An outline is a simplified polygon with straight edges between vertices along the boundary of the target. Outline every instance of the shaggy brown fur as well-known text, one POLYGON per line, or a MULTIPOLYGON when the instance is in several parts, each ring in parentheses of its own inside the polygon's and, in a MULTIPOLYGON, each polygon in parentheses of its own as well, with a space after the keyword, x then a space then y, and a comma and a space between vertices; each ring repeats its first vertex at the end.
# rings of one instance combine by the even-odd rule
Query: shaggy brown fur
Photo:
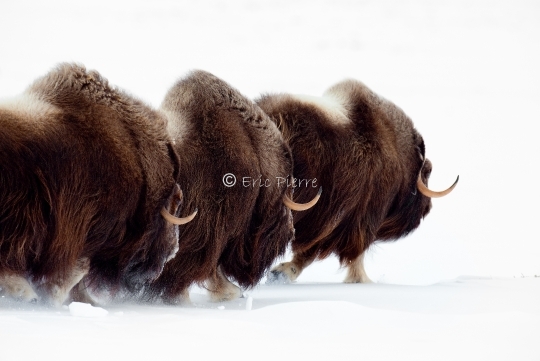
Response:
POLYGON ((284 186, 278 187, 274 178, 290 176, 292 171, 292 156, 278 129, 264 113, 252 102, 219 78, 202 71, 195 71, 175 84, 165 97, 161 107, 169 120, 168 128, 180 158, 181 169, 177 180, 185 191, 184 200, 186 209, 193 210, 196 206, 200 211, 194 220, 179 230, 179 250, 175 258, 167 264, 162 274, 146 293, 150 297, 160 297, 166 302, 183 302, 187 294, 187 288, 193 283, 201 283, 208 279, 215 299, 229 299, 239 296, 240 292, 234 292, 225 277, 230 277, 244 287, 250 287, 258 282, 276 258, 284 253, 289 242, 294 236, 291 211, 283 205, 282 197, 286 192, 291 196, 291 189, 284 186), (273 181, 268 187, 243 186, 243 177, 273 181), (222 181, 226 173, 233 173, 237 180, 236 186, 226 187, 222 181))
MULTIPOLYGON (((390 102, 378 96, 360 82, 348 79, 330 88, 318 102, 286 94, 266 95, 257 100, 257 104, 278 124, 293 153, 295 176, 299 178, 317 178, 325 191, 317 206, 307 211, 294 214, 295 238, 292 244, 294 256, 293 262, 280 265, 275 269, 274 276, 295 279, 315 259, 323 259, 331 254, 337 254, 342 265, 359 268, 349 272, 348 282, 362 282, 368 278, 363 273, 363 252, 375 241, 395 240, 406 235, 418 227, 422 218, 430 212, 431 200, 417 191, 416 183, 420 172, 426 185, 431 171, 431 163, 425 159, 424 141, 404 112, 390 102)), ((304 202, 313 196, 301 188, 295 193, 296 201, 304 202)))
POLYGON ((63 64, 35 82, 17 100, 0 103, 0 287, 7 291, 27 280, 44 301, 58 305, 64 301, 71 287, 87 274, 86 286, 112 288, 125 287, 132 290, 160 273, 165 262, 172 257, 177 246, 176 227, 165 222, 159 212, 164 206, 169 208, 175 187, 179 165, 165 128, 166 123, 160 114, 122 91, 112 88, 96 71, 86 71, 81 65, 63 64))

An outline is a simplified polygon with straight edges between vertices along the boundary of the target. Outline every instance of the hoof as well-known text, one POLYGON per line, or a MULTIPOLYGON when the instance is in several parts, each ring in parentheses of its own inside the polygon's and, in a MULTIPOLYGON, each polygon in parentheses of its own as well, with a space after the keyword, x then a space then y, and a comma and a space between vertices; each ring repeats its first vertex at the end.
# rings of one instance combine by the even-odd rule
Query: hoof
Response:
POLYGON ((209 291, 210 296, 210 300, 213 302, 222 302, 229 301, 240 298, 242 296, 242 292, 240 288, 235 285, 231 283, 229 284, 228 284, 226 289, 221 292, 217 292, 209 291))
POLYGON ((192 306, 193 304, 190 297, 188 289, 184 289, 181 293, 174 295, 163 295, 161 296, 161 300, 163 304, 171 305, 186 306, 192 306))
POLYGON ((373 283, 373 281, 368 277, 364 275, 365 276, 357 277, 348 277, 342 282, 347 283, 373 283))
POLYGON ((289 278, 284 272, 276 270, 270 271, 267 277, 266 284, 271 284, 269 285, 276 284, 289 284, 292 282, 289 278))
POLYGON ((223 272, 221 266, 217 266, 215 274, 207 280, 207 288, 212 302, 219 302, 228 301, 240 298, 242 295, 242 290, 228 279, 223 272))
POLYGON ((8 275, 10 276, 5 276, 0 279, 0 293, 19 301, 35 304, 39 301, 40 297, 36 293, 32 287, 25 278, 17 275, 8 275))
POLYGON ((267 284, 287 284, 292 282, 296 280, 299 275, 301 270, 294 263, 290 262, 286 262, 280 264, 270 271, 267 277, 267 284))

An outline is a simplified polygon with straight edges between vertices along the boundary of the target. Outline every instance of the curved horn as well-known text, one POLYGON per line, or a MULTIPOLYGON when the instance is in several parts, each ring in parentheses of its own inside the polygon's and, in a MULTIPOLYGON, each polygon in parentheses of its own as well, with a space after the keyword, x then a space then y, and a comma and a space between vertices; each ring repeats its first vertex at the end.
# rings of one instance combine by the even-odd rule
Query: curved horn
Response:
POLYGON ((182 225, 187 223, 191 221, 195 217, 198 212, 198 208, 192 214, 188 216, 183 218, 179 218, 172 215, 164 208, 162 208, 161 213, 161 214, 165 219, 167 221, 173 224, 178 225, 182 225))
POLYGON ((283 201, 285 205, 286 206, 292 210, 299 211, 303 211, 308 209, 312 207, 316 204, 319 199, 322 192, 322 187, 320 187, 318 192, 317 194, 310 202, 302 204, 294 202, 286 195, 283 196, 283 201))
POLYGON ((418 189, 424 196, 432 198, 437 198, 442 197, 448 194, 454 189, 457 184, 459 179, 459 175, 458 175, 456 180, 452 186, 447 189, 443 191, 438 192, 430 190, 423 182, 420 173, 417 182, 417 187, 418 189))

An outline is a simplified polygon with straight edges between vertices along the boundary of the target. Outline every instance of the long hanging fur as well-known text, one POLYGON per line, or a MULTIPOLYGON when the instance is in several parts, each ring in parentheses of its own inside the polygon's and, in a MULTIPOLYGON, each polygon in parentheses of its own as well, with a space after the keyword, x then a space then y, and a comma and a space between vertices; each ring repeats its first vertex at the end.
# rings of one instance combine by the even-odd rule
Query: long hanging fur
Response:
POLYGON ((291 211, 283 205, 282 199, 284 194, 292 195, 290 187, 276 185, 275 177, 289 177, 292 172, 292 156, 278 129, 258 106, 220 79, 204 71, 194 71, 176 83, 167 94, 161 106, 169 121, 168 128, 180 158, 181 168, 177 180, 184 189, 184 204, 187 209, 199 208, 197 217, 179 230, 179 249, 175 258, 167 264, 162 274, 146 293, 151 297, 160 297, 167 302, 181 302, 190 284, 203 282, 219 273, 236 280, 243 287, 253 286, 260 280, 276 258, 284 253, 288 244, 294 235, 291 211), (244 176, 254 180, 272 180, 272 184, 267 187, 244 183, 244 176), (224 186, 224 175, 229 173, 235 174, 237 183, 231 187, 224 186))
POLYGON ((134 289, 160 273, 164 264, 174 253, 177 243, 174 226, 168 225, 160 215, 160 209, 169 205, 174 192, 179 165, 177 156, 170 143, 162 116, 140 101, 113 87, 99 74, 74 64, 61 64, 42 78, 38 79, 16 100, 0 102, 0 287, 8 290, 10 283, 1 281, 13 276, 25 278, 46 302, 61 304, 73 283, 86 274, 88 284, 98 287, 134 289))
MULTIPOLYGON (((318 98, 285 94, 267 94, 260 97, 256 102, 280 128, 293 153, 295 176, 299 178, 317 178, 325 191, 317 206, 307 211, 294 214, 295 238, 292 244, 292 249, 298 264, 291 269, 296 275, 316 258, 322 259, 335 253, 343 266, 356 261, 370 245, 376 241, 394 240, 406 235, 418 227, 422 218, 430 212, 431 200, 415 190, 419 172, 426 185, 431 171, 431 163, 425 159, 424 141, 404 112, 392 103, 377 95, 360 82, 353 80, 346 80, 330 88, 322 98, 318 98)), ((298 202, 305 202, 312 196, 300 187, 295 195, 298 202)))

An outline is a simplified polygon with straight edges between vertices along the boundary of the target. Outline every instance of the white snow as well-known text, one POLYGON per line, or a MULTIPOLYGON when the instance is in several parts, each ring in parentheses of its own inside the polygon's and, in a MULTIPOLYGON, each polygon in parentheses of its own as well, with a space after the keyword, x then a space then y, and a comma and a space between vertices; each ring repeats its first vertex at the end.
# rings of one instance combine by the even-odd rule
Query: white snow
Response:
POLYGON ((272 286, 262 285, 249 292, 252 296, 221 304, 210 303, 204 290, 195 287, 192 292, 193 307, 153 305, 111 304, 103 307, 110 312, 105 316, 95 318, 73 317, 68 310, 25 306, 4 300, 0 301, 0 360, 29 360, 43 356, 60 360, 72 360, 76 354, 78 359, 87 360, 116 358, 134 360, 185 358, 198 359, 234 358, 249 350, 250 357, 265 360, 302 358, 308 360, 354 359, 385 360, 539 360, 538 339, 540 327, 540 278, 506 279, 489 279, 465 277, 426 286, 375 284, 305 283, 272 286), (252 302, 252 311, 247 311, 250 297, 252 302))
MULTIPOLYGON (((313 264, 291 285, 259 286, 241 299, 221 304, 209 303, 204 290, 193 288, 194 307, 120 304, 101 305, 109 313, 100 317, 73 317, 69 307, 57 309, 21 305, 0 297, 0 360, 110 360, 206 359, 227 358, 334 360, 539 360, 540 352, 540 270, 540 244, 538 226, 540 144, 536 130, 540 114, 540 3, 532 0, 461 0, 438 2, 427 0, 331 0, 137 1, 118 0, 68 1, 6 0, 0 7, 0 98, 15 98, 36 78, 61 61, 76 61, 100 72, 106 79, 157 107, 171 84, 192 69, 205 69, 222 78, 250 97, 280 91, 320 97, 329 86, 345 78, 356 78, 406 111, 426 141, 427 157, 435 164, 429 186, 435 190, 447 188, 459 173, 460 182, 451 196, 433 200, 433 209, 416 232, 398 242, 373 246, 365 259, 367 274, 377 283, 364 285, 340 284, 345 275, 334 258, 313 264)), ((98 308, 81 308, 82 315, 94 315, 98 308)))
POLYGON ((246 300, 246 304, 245 306, 246 310, 251 311, 253 307, 253 298, 250 294, 250 296, 248 296, 246 300))
POLYGON ((100 307, 96 307, 86 303, 76 302, 71 302, 68 307, 69 311, 72 316, 81 317, 102 317, 107 315, 108 311, 100 307))

